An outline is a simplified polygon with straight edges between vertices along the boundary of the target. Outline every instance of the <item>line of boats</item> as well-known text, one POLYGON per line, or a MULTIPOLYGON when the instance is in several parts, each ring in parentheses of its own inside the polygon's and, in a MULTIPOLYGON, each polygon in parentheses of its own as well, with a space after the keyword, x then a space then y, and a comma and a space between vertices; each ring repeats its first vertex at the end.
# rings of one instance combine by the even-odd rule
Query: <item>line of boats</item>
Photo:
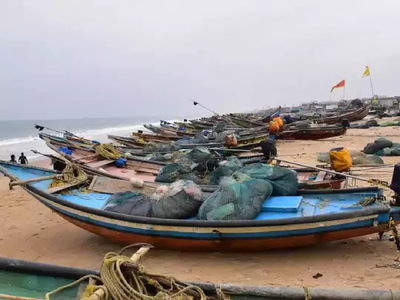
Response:
MULTIPOLYGON (((170 161, 149 160, 147 156, 155 154, 169 154, 201 148, 207 148, 218 162, 235 155, 244 165, 268 162, 260 150, 260 142, 269 138, 268 123, 277 114, 278 109, 270 113, 256 116, 248 115, 236 115, 218 116, 172 124, 165 121, 160 121, 160 126, 145 125, 151 133, 138 132, 129 137, 108 136, 117 143, 116 148, 119 157, 123 157, 126 163, 122 168, 115 165, 117 157, 107 157, 99 153, 99 143, 67 132, 62 136, 40 132, 40 138, 58 155, 42 154, 61 167, 53 170, 0 161, 0 172, 10 178, 12 185, 19 185, 40 202, 76 226, 114 241, 126 244, 147 243, 156 247, 186 251, 237 251, 242 252, 306 246, 375 233, 382 234, 387 231, 397 232, 395 226, 400 223, 400 201, 391 203, 384 198, 382 189, 375 187, 342 189, 346 177, 331 174, 329 170, 323 171, 310 168, 295 169, 299 183, 296 195, 271 197, 265 200, 261 211, 254 220, 225 220, 213 221, 197 220, 195 216, 184 219, 162 219, 123 214, 102 209, 109 198, 118 192, 135 191, 147 194, 153 193, 161 184, 154 181, 157 175, 170 161), (82 181, 76 181, 61 185, 52 185, 60 177, 67 163, 86 172, 88 176, 82 181), (216 135, 225 131, 233 132, 239 136, 234 146, 228 146, 216 135), (145 181, 142 186, 132 185, 132 177, 145 181)), ((49 277, 54 279, 52 287, 61 286, 78 277, 97 272, 0 258, 0 278, 9 283, 4 289, 0 283, 0 295, 10 293, 20 297, 27 296, 43 298, 44 290, 38 287, 49 286, 49 277), (15 283, 26 278, 34 278, 35 285, 28 294, 24 294, 15 283)), ((219 286, 234 299, 257 296, 266 299, 304 299, 304 290, 293 288, 249 287, 230 285, 219 286)), ((347 129, 340 124, 332 126, 319 124, 315 127, 299 129, 288 123, 275 137, 285 139, 319 139, 344 134, 347 129)), ((314 289, 312 299, 374 299, 369 292, 357 291, 345 291, 340 298, 336 290, 314 289)), ((322 121, 333 124, 358 120, 368 114, 369 106, 365 105, 340 116, 328 116, 322 121)), ((200 185, 205 198, 221 187, 214 185, 200 185)), ((213 284, 197 283, 209 294, 215 294, 216 288, 213 284)), ((375 295, 388 297, 390 291, 374 291, 375 295)), ((79 291, 75 289, 65 299, 76 298, 79 291)), ((399 243, 396 235, 394 240, 399 243)))

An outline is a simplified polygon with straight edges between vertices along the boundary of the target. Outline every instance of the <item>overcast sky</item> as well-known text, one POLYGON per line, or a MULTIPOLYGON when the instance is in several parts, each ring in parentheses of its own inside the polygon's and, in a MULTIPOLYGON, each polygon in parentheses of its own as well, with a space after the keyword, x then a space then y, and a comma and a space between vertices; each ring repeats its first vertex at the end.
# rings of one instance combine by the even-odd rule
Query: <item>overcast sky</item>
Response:
MULTIPOLYGON (((316 1, 217 0, 145 1, 129 0, 58 0, 0 0, 0 119, 107 117, 146 115, 196 115, 204 111, 192 106, 187 99, 192 98, 219 112, 240 111, 279 105, 290 105, 307 101, 328 101, 330 88, 341 80, 346 79, 346 98, 372 95, 368 79, 360 80, 366 64, 370 66, 376 95, 400 95, 400 41, 399 24, 400 1, 352 0, 316 1)), ((342 98, 342 89, 332 92, 332 100, 342 98)))

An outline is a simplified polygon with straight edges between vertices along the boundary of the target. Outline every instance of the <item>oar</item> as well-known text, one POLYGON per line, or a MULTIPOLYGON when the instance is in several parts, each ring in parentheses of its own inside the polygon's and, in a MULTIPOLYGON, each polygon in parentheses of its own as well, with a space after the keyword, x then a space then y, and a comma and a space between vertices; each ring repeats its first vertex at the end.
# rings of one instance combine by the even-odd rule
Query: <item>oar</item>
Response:
POLYGON ((200 106, 208 111, 209 111, 218 116, 219 114, 212 110, 206 107, 198 102, 193 100, 194 99, 189 99, 192 103, 193 101, 193 105, 195 106, 199 105, 197 106, 200 106))
POLYGON ((78 138, 82 138, 66 130, 64 130, 64 132, 51 128, 44 126, 36 124, 35 125, 34 127, 40 131, 43 131, 45 129, 56 132, 61 134, 65 134, 65 133, 69 134, 78 138))
POLYGON ((46 176, 33 178, 25 180, 21 180, 15 181, 10 182, 9 186, 12 187, 16 185, 21 185, 33 182, 41 181, 46 180, 58 178, 62 177, 64 175, 59 174, 55 174, 55 175, 46 176))
POLYGON ((285 162, 291 164, 297 165, 302 167, 311 168, 318 171, 321 171, 337 175, 343 176, 354 179, 367 182, 370 183, 374 183, 383 186, 387 188, 390 188, 387 182, 376 179, 370 179, 352 175, 344 173, 342 173, 327 169, 317 167, 289 161, 274 157, 276 158, 272 158, 278 162, 285 162))

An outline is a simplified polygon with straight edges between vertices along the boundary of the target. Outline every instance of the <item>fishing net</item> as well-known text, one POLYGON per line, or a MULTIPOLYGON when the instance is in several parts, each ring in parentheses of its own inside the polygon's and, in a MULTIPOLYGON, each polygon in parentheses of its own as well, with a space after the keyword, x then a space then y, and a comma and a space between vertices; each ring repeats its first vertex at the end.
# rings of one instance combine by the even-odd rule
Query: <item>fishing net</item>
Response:
POLYGON ((138 192, 128 191, 115 194, 109 198, 102 208, 104 210, 119 213, 137 216, 172 219, 182 219, 192 217, 196 215, 200 206, 203 202, 203 195, 200 187, 191 181, 179 180, 168 186, 160 186, 151 196, 138 192))
POLYGON ((386 148, 379 150, 376 154, 376 155, 381 156, 400 156, 400 147, 389 147, 391 148, 386 148))
POLYGON ((271 184, 264 180, 256 179, 249 179, 248 176, 246 181, 241 182, 231 179, 227 181, 215 192, 208 197, 201 206, 197 218, 200 220, 250 220, 255 218, 261 211, 263 202, 271 195, 273 189, 271 184))
POLYGON ((196 147, 186 154, 185 157, 196 163, 205 163, 210 159, 212 158, 212 155, 208 149, 204 147, 196 147))
POLYGON ((243 165, 240 160, 236 157, 228 157, 227 161, 220 162, 220 166, 218 167, 210 173, 210 184, 213 185, 218 185, 223 177, 228 177, 230 176, 238 170, 243 167, 243 165))
POLYGON ((143 152, 150 152, 148 153, 161 152, 163 153, 168 152, 172 152, 180 150, 180 146, 175 143, 171 142, 172 143, 162 143, 150 142, 144 147, 143 152))
POLYGON ((161 169, 157 176, 155 180, 156 182, 169 183, 182 179, 195 181, 193 182, 198 183, 202 182, 201 181, 194 173, 190 165, 186 163, 183 163, 181 159, 180 161, 181 163, 172 163, 165 166, 161 169))
POLYGON ((153 216, 157 218, 174 219, 180 219, 192 217, 196 215, 200 206, 203 202, 203 194, 200 187, 192 181, 184 180, 179 180, 170 185, 169 187, 165 188, 160 192, 160 188, 152 196, 153 201, 152 206, 153 216))
POLYGON ((381 150, 385 148, 389 148, 393 146, 393 142, 385 138, 378 138, 372 143, 367 144, 364 148, 363 152, 367 154, 374 154, 381 150))
POLYGON ((239 177, 245 175, 251 178, 256 179, 261 179, 267 181, 272 185, 273 189, 272 195, 276 196, 280 196, 295 195, 297 191, 298 185, 298 180, 296 171, 286 168, 259 163, 255 163, 248 166, 242 168, 235 173, 232 177, 239 177))
POLYGON ((129 191, 124 192, 116 193, 109 198, 102 208, 104 210, 119 213, 138 216, 149 217, 153 217, 152 208, 152 203, 150 197, 144 194, 137 192, 129 191))

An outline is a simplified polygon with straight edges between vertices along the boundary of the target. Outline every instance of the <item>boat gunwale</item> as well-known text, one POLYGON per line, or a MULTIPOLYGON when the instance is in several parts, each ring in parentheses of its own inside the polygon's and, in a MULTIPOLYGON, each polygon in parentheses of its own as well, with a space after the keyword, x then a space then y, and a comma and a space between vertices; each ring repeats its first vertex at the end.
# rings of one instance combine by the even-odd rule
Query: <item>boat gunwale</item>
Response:
MULTIPOLYGON (((201 227, 205 228, 210 227, 252 227, 275 226, 301 224, 329 221, 368 216, 376 214, 390 213, 390 206, 385 205, 365 208, 353 211, 327 214, 313 216, 297 217, 281 219, 255 220, 228 220, 218 221, 198 220, 176 219, 165 219, 135 216, 107 211, 76 204, 53 195, 35 187, 31 184, 27 184, 22 187, 32 194, 36 194, 52 202, 83 212, 115 220, 125 221, 135 223, 161 225, 169 226, 194 227, 201 227)), ((371 192, 380 190, 376 187, 370 188, 362 188, 343 190, 318 190, 302 191, 298 194, 338 194, 360 192, 371 192)), ((0 165, 0 172, 10 178, 14 179, 18 178, 12 174, 5 168, 0 165)), ((47 169, 28 166, 29 168, 42 170, 56 173, 55 171, 47 169)), ((5 164, 13 166, 21 166, 16 164, 11 163, 0 160, 0 164, 5 164)))

